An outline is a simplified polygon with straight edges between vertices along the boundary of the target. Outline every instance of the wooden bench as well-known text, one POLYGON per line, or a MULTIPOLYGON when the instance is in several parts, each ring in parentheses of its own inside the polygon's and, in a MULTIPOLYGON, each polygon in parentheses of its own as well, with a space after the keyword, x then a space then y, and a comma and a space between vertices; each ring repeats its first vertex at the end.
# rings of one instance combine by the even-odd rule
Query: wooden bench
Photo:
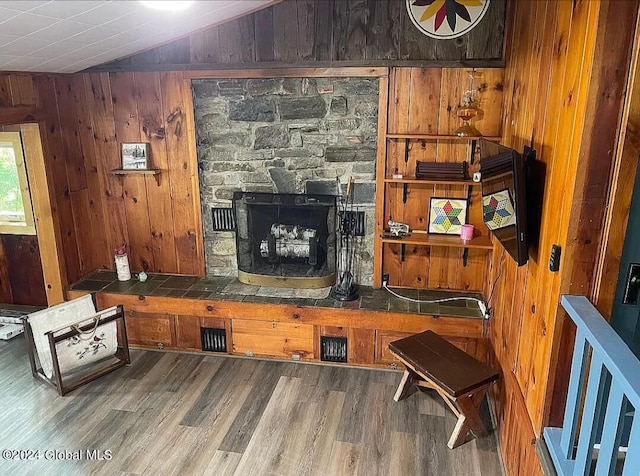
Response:
POLYGON ((452 449, 464 443, 467 434, 471 429, 477 437, 488 434, 479 414, 479 409, 489 385, 499 378, 499 374, 483 363, 475 359, 433 332, 427 331, 389 343, 389 350, 407 367, 394 397, 394 401, 399 401, 414 393, 420 387, 434 389, 459 419, 446 446, 452 449))

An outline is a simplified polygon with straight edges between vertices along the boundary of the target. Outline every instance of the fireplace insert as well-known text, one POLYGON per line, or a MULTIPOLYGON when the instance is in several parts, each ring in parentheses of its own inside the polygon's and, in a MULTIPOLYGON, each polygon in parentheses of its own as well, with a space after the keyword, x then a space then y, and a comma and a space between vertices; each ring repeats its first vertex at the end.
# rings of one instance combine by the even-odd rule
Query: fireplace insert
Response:
POLYGON ((236 223, 236 243, 238 270, 238 278, 242 283, 279 287, 320 288, 332 286, 335 282, 336 250, 336 197, 329 195, 305 194, 282 194, 247 192, 234 192, 233 207, 236 223))

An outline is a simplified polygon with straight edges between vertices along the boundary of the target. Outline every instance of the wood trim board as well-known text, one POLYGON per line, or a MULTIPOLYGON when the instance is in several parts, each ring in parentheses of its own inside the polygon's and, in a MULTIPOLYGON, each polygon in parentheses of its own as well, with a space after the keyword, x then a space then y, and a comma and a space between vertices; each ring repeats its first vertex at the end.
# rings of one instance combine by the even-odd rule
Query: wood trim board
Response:
POLYGON ((303 68, 299 67, 289 68, 283 68, 282 67, 269 69, 256 68, 242 69, 212 70, 182 71, 184 79, 205 79, 214 78, 233 79, 240 78, 244 79, 257 78, 269 78, 280 77, 284 78, 299 77, 381 77, 388 76, 389 72, 389 68, 383 67, 341 67, 319 68, 303 68))
MULTIPOLYGON (((296 322, 321 326, 400 331, 414 333, 431 330, 443 336, 477 338, 484 337, 485 319, 436 316, 356 309, 305 307, 301 307, 291 304, 272 304, 162 297, 108 293, 100 292, 95 295, 99 308, 108 307, 117 304, 123 304, 126 310, 149 313, 200 316, 204 318, 244 319, 263 320, 278 322, 296 322)), ((85 291, 67 291, 70 299, 86 293, 85 291)))

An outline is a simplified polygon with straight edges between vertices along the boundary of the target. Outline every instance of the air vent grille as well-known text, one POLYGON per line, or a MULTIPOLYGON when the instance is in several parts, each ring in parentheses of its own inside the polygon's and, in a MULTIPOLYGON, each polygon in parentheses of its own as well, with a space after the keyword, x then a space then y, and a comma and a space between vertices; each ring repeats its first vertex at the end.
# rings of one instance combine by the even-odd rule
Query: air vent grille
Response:
POLYGON ((236 227, 233 211, 233 209, 228 207, 224 208, 214 207, 213 206, 212 211, 213 231, 235 231, 236 227))
POLYGON ((333 337, 321 336, 321 361, 338 362, 347 363, 347 337, 333 337))
POLYGON ((344 217, 344 229, 350 231, 352 236, 365 236, 365 215, 364 211, 347 211, 344 217))
POLYGON ((203 351, 220 352, 227 352, 226 338, 226 334, 225 329, 211 328, 201 328, 201 332, 202 348, 203 351))

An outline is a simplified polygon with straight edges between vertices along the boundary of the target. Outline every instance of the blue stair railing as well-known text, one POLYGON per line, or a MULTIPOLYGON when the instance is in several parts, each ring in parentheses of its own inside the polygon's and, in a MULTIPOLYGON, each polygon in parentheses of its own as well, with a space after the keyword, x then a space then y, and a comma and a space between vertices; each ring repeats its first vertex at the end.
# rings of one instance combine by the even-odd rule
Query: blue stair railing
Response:
POLYGON ((640 476, 640 419, 634 418, 635 410, 640 408, 640 362, 621 338, 590 302, 584 296, 562 296, 561 303, 577 327, 575 344, 564 419, 562 428, 547 427, 543 430, 544 438, 556 471, 561 476, 584 476, 592 474, 596 476, 609 476, 622 470, 622 476, 640 476))

